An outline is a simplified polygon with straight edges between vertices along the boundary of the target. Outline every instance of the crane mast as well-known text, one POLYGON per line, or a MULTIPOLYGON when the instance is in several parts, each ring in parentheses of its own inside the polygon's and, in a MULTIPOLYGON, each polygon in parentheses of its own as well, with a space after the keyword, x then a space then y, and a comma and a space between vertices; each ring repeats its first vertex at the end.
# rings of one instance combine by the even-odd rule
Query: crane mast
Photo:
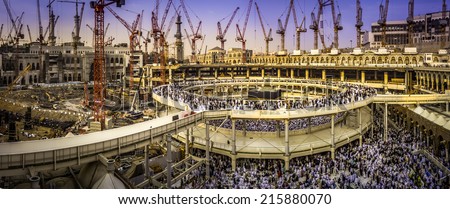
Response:
POLYGON ((37 0, 37 8, 38 20, 39 34, 38 41, 40 45, 40 52, 42 49, 41 45, 42 45, 44 40, 43 33, 43 28, 41 19, 40 6, 40 0, 37 0))
POLYGON ((287 12, 287 14, 285 19, 284 26, 280 19, 278 19, 278 26, 279 26, 277 31, 275 32, 278 34, 280 34, 281 38, 281 52, 285 52, 286 51, 285 46, 285 34, 287 26, 292 8, 294 4, 294 0, 290 0, 289 6, 287 12))
POLYGON ((224 49, 225 47, 224 45, 227 40, 226 41, 225 36, 233 20, 236 15, 238 10, 239 10, 239 7, 237 7, 234 11, 225 29, 225 30, 222 31, 222 29, 220 21, 217 22, 218 31, 218 35, 216 36, 216 40, 219 40, 221 44, 221 49, 225 50, 224 49))
POLYGON ((378 21, 379 26, 380 24, 382 34, 381 37, 381 43, 382 47, 385 47, 386 43, 386 24, 388 12, 389 2, 389 0, 385 0, 385 4, 384 5, 380 4, 379 11, 380 9, 380 18, 378 21))
MULTIPOLYGON (((339 31, 342 30, 343 30, 343 28, 341 24, 341 15, 340 11, 339 12, 336 16, 335 5, 335 4, 334 0, 331 0, 331 5, 333 20, 334 38, 334 48, 339 49, 339 31)), ((337 6, 339 11, 339 6, 337 6)))
POLYGON ((49 33, 48 40, 49 46, 55 46, 56 44, 55 28, 57 20, 58 18, 59 20, 59 16, 55 18, 55 16, 53 12, 52 5, 55 1, 56 0, 49 0, 49 4, 47 6, 49 9, 49 33))
POLYGON ((84 11, 85 2, 79 2, 78 0, 74 1, 58 0, 58 2, 65 3, 71 3, 75 4, 75 11, 76 13, 74 17, 74 28, 75 32, 72 33, 72 46, 74 50, 73 52, 76 56, 77 54, 77 50, 81 39, 80 35, 80 31, 82 20, 83 15, 84 11), (78 5, 81 4, 81 10, 79 15, 79 12, 78 5))
POLYGON ((192 33, 191 40, 191 48, 192 52, 191 53, 193 62, 196 62, 196 41, 202 39, 202 37, 199 33, 201 27, 202 21, 199 21, 198 26, 195 30, 194 28, 191 19, 185 5, 184 0, 180 0, 180 3, 181 5, 187 20, 188 20, 189 25, 192 33))
POLYGON ((295 5, 293 5, 292 10, 295 25, 296 33, 296 50, 300 51, 300 41, 301 33, 303 33, 307 32, 306 28, 305 27, 305 23, 306 17, 304 16, 300 25, 298 23, 297 16, 295 8, 295 5))
POLYGON ((414 0, 409 0, 408 5, 408 16, 406 22, 407 20, 408 32, 408 42, 409 46, 413 46, 413 39, 412 34, 413 36, 414 17, 414 0))
POLYGON ((362 8, 360 2, 360 0, 356 0, 356 25, 355 23, 356 31, 356 47, 359 48, 361 47, 361 29, 363 25, 362 16, 362 8))
POLYGON ((104 8, 109 5, 116 3, 116 6, 120 7, 125 4, 125 0, 115 0, 111 2, 106 3, 105 0, 97 0, 95 1, 91 1, 90 4, 91 8, 94 9, 95 15, 94 22, 95 20, 94 31, 94 44, 95 48, 94 53, 94 99, 93 103, 94 115, 94 120, 100 123, 102 131, 105 128, 105 117, 103 109, 105 97, 105 63, 104 40, 104 8))
POLYGON ((236 24, 236 29, 237 37, 236 39, 237 41, 242 43, 242 63, 246 63, 247 58, 246 55, 246 45, 245 34, 247 26, 250 13, 253 2, 253 0, 249 0, 246 16, 244 23, 243 29, 241 32, 239 25, 240 24, 236 24))
POLYGON ((267 34, 265 29, 261 13, 258 5, 256 1, 255 4, 255 5, 258 15, 262 29, 264 37, 265 43, 265 54, 268 55, 269 53, 269 42, 272 41, 273 41, 273 39, 271 35, 272 31, 272 28, 269 29, 269 33, 267 34))

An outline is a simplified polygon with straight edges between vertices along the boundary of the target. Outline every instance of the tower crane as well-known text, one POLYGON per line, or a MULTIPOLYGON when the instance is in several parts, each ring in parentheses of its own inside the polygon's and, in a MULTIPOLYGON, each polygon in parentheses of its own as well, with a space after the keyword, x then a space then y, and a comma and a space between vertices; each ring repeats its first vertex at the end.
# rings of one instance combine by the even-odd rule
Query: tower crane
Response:
POLYGON ((75 32, 72 32, 72 44, 74 51, 73 53, 76 55, 77 53, 78 46, 80 42, 81 39, 80 34, 81 25, 84 11, 85 2, 79 2, 78 0, 74 1, 60 0, 58 0, 58 2, 65 3, 71 3, 75 4, 75 10, 76 12, 74 18, 75 25, 74 28, 75 32), (81 4, 81 10, 79 15, 78 5, 81 4))
POLYGON ((414 18, 414 0, 409 0, 408 5, 408 16, 406 20, 407 21, 408 31, 408 43, 411 47, 413 44, 413 40, 412 33, 413 35, 414 18))
POLYGON ((285 18, 284 26, 280 19, 278 19, 278 29, 276 32, 276 33, 281 35, 281 50, 282 52, 286 51, 285 46, 285 34, 287 25, 289 20, 290 14, 292 10, 292 8, 294 4, 294 0, 290 0, 289 7, 287 11, 286 20, 285 18))
POLYGON ((259 9, 259 7, 257 3, 255 1, 255 5, 258 15, 262 29, 264 37, 265 43, 265 54, 268 55, 269 53, 269 45, 270 41, 273 41, 272 34, 272 28, 269 29, 269 33, 267 34, 265 29, 261 13, 259 9))
POLYGON ((39 45, 39 50, 41 54, 42 47, 44 40, 43 29, 41 17, 40 6, 40 0, 37 0, 37 7, 38 23, 38 27, 39 35, 37 41, 38 41, 40 46, 39 45))
POLYGON ((55 1, 56 0, 49 0, 49 4, 47 6, 49 9, 49 24, 48 28, 49 28, 48 44, 51 46, 55 46, 56 44, 55 28, 57 21, 59 18, 59 16, 55 18, 55 14, 54 16, 52 5, 55 1))
POLYGON ((356 31, 356 47, 359 48, 361 47, 361 29, 363 25, 362 16, 362 10, 363 12, 360 2, 360 0, 356 0, 356 25, 355 23, 356 31))
POLYGON ((104 36, 104 8, 109 5, 116 3, 116 6, 120 7, 125 4, 125 0, 114 0, 107 2, 104 0, 96 0, 90 2, 90 7, 94 9, 95 15, 95 27, 94 25, 95 36, 94 41, 95 39, 94 64, 94 117, 95 121, 100 122, 102 131, 105 127, 105 116, 103 110, 105 95, 104 96, 105 88, 105 69, 104 36))
POLYGON ((7 38, 11 38, 11 42, 15 45, 18 44, 19 40, 24 38, 24 36, 21 32, 22 26, 21 20, 23 16, 24 13, 22 12, 21 16, 15 19, 12 14, 11 10, 10 5, 7 1, 8 0, 3 0, 5 7, 7 11, 8 17, 9 17, 12 24, 12 28, 10 33, 7 38), (11 36, 13 30, 14 32, 14 37, 11 36))
POLYGON ((313 12, 315 11, 311 12, 311 24, 309 27, 314 33, 314 40, 313 47, 314 49, 318 49, 318 43, 319 31, 319 27, 320 19, 323 13, 323 3, 322 5, 323 0, 319 0, 318 8, 317 13, 317 17, 316 14, 313 12))
POLYGON ((216 40, 219 40, 221 44, 221 49, 224 50, 224 44, 227 40, 226 41, 225 36, 234 18, 237 13, 237 11, 241 8, 237 7, 234 11, 227 25, 226 26, 225 30, 222 31, 222 29, 220 21, 217 22, 218 34, 216 37, 216 40))
MULTIPOLYGON (((446 20, 447 14, 447 7, 446 0, 443 0, 442 9, 442 20, 440 21, 442 30, 442 34, 446 34, 445 33, 445 29, 448 24, 449 24, 448 20, 446 20)), ((448 41, 447 37, 443 36, 440 43, 441 44, 440 48, 444 48, 445 45, 448 41)), ((450 33, 449 31, 449 35, 450 37, 450 33)))
POLYGON ((343 30, 343 26, 341 24, 341 15, 340 10, 338 4, 337 7, 339 12, 336 16, 335 5, 336 7, 334 0, 331 0, 330 5, 332 10, 334 35, 334 48, 339 49, 339 31, 342 30, 343 30))
POLYGON ((247 10, 246 17, 244 23, 243 29, 241 32, 239 25, 240 24, 236 24, 236 32, 237 37, 236 39, 237 41, 242 43, 242 63, 246 63, 247 58, 246 55, 246 45, 245 34, 247 27, 249 17, 251 9, 253 2, 253 0, 249 0, 249 4, 247 10))
MULTIPOLYGON (((136 49, 136 44, 138 36, 142 35, 141 34, 141 31, 137 30, 137 27, 141 18, 141 14, 138 14, 136 19, 131 26, 113 10, 109 7, 108 6, 106 7, 117 20, 127 29, 130 34, 129 39, 130 43, 129 47, 130 53, 130 58, 134 56, 133 55, 136 49)), ((129 85, 130 91, 133 87, 133 63, 130 59, 129 66, 129 85)))
POLYGON ((292 6, 292 11, 295 25, 296 33, 296 50, 300 50, 300 41, 301 33, 303 33, 307 32, 307 30, 305 26, 306 22, 305 23, 306 18, 304 15, 302 21, 299 26, 297 18, 297 16, 295 8, 295 5, 292 6))
POLYGON ((180 4, 181 4, 183 10, 190 27, 192 34, 190 37, 191 37, 192 61, 195 62, 196 62, 196 41, 202 39, 202 35, 200 34, 200 30, 202 23, 202 21, 199 21, 197 28, 195 30, 194 28, 191 20, 185 5, 184 0, 180 0, 180 4))
POLYGON ((27 25, 27 29, 29 37, 30 43, 31 44, 33 42, 30 29, 29 26, 30 25, 27 25))
POLYGON ((389 2, 389 0, 385 0, 385 4, 380 4, 379 10, 380 12, 380 17, 377 23, 380 25, 382 34, 381 37, 381 46, 384 47, 385 47, 386 43, 386 24, 388 12, 389 2))

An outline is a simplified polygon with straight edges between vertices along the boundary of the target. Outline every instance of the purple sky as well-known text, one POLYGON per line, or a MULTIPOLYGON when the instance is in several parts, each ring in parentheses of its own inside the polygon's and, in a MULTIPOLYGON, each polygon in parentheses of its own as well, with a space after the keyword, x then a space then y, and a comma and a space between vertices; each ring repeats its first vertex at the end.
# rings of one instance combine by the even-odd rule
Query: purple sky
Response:
MULTIPOLYGON (((185 0, 194 26, 198 23, 197 15, 203 22, 202 33, 206 35, 204 45, 210 49, 221 44, 215 38, 217 34, 216 22, 228 16, 226 20, 221 22, 224 29, 234 9, 239 6, 240 8, 226 36, 225 48, 236 47, 241 47, 241 44, 235 41, 236 33, 235 25, 237 21, 243 24, 249 0, 185 0)), ((289 0, 256 0, 264 18, 267 22, 266 31, 270 26, 273 31, 272 35, 274 39, 270 45, 270 50, 274 52, 280 44, 279 35, 275 33, 278 26, 277 21, 289 5, 289 0)), ((355 46, 355 10, 356 0, 338 0, 342 16, 342 23, 344 30, 340 32, 340 47, 350 47, 350 39, 355 46)), ((75 8, 73 4, 54 2, 54 14, 61 16, 56 29, 56 34, 59 38, 57 42, 70 41, 73 27, 73 17, 75 13, 75 8)), ((150 30, 150 20, 151 12, 154 8, 155 0, 126 0, 126 5, 121 8, 113 9, 131 24, 136 15, 124 9, 136 12, 144 11, 143 29, 150 30)), ((24 23, 29 24, 34 40, 38 34, 36 0, 10 0, 13 14, 18 15, 23 11, 25 12, 24 23)), ((261 28, 254 4, 253 4, 246 32, 247 48, 260 52, 264 49, 264 42, 261 28)), ((306 26, 309 32, 302 34, 301 47, 307 50, 312 49, 313 33, 309 28, 310 22, 310 13, 317 4, 317 0, 294 0, 299 21, 306 14, 306 26)), ((378 20, 380 0, 361 0, 363 11, 364 30, 370 30, 370 25, 378 20)), ((117 37, 113 43, 128 42, 126 29, 106 10, 106 22, 112 23, 107 36, 117 37)), ((388 20, 406 20, 408 9, 408 0, 391 0, 389 7, 388 20)), ((415 15, 441 11, 442 0, 415 0, 415 15)), ((81 31, 82 40, 90 46, 92 39, 92 34, 85 24, 93 25, 94 11, 89 7, 88 0, 86 4, 81 31)), ((325 37, 329 36, 330 40, 326 39, 327 45, 329 45, 333 36, 332 25, 331 9, 327 7, 324 11, 324 19, 325 37)), ((294 47, 294 24, 292 16, 289 21, 286 33, 286 48, 291 52, 294 47)), ((0 21, 4 26, 2 37, 4 37, 11 26, 4 4, 0 4, 0 21)), ((44 29, 48 23, 48 11, 46 7, 48 0, 41 0, 41 13, 44 29)), ((169 43, 174 42, 173 35, 176 31, 175 23, 169 34, 169 43)), ((161 0, 160 15, 165 7, 167 1, 161 0)), ((167 25, 174 13, 172 8, 166 21, 167 25)), ((187 21, 183 19, 183 27, 190 31, 187 21)), ((27 41, 29 37, 24 24, 24 33, 27 41)), ((185 40, 186 53, 189 45, 185 40)), ((179 5, 179 0, 174 0, 175 5, 179 5)), ((201 41, 196 46, 200 47, 201 41)), ((284 21, 284 16, 280 19, 284 21)))

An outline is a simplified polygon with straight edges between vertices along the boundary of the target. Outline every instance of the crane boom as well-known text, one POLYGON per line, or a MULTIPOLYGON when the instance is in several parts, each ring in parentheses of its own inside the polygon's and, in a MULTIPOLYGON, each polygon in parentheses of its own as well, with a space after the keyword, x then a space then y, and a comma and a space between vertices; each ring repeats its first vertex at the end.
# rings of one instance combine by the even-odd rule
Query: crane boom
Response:
POLYGON ((8 0, 3 0, 3 1, 5 5, 6 11, 7 9, 8 17, 9 17, 13 27, 14 30, 17 34, 17 29, 18 31, 16 24, 16 23, 12 14, 10 6, 7 1, 8 0))
POLYGON ((30 43, 32 43, 33 42, 30 29, 29 26, 30 25, 27 25, 27 29, 29 37, 30 43))
POLYGON ((268 34, 267 34, 265 29, 262 16, 258 5, 256 1, 255 4, 255 5, 258 15, 262 29, 264 37, 264 39, 266 44, 265 53, 266 55, 269 54, 269 42, 274 40, 273 39, 271 36, 272 29, 270 27, 269 32, 268 34))
POLYGON ((237 13, 237 11, 241 8, 237 7, 234 11, 225 29, 225 30, 222 31, 222 29, 220 21, 217 22, 218 31, 218 35, 216 36, 216 40, 219 40, 221 43, 221 48, 224 49, 224 44, 227 40, 226 41, 225 36, 233 20, 237 13))
MULTIPOLYGON (((341 15, 340 11, 339 12, 336 16, 335 5, 335 4, 334 0, 331 0, 332 13, 333 19, 334 38, 334 47, 337 49, 339 49, 339 31, 343 29, 340 22, 341 22, 341 15)), ((338 5, 337 4, 338 11, 339 9, 340 10, 338 5)))
POLYGON ((21 81, 23 77, 29 73, 32 67, 31 64, 28 64, 25 69, 21 71, 17 77, 8 85, 8 92, 12 92, 11 91, 15 85, 16 85, 21 81))
POLYGON ((293 17, 295 25, 296 31, 296 50, 300 50, 300 39, 301 33, 303 33, 307 32, 306 28, 304 26, 306 18, 305 16, 304 16, 300 25, 298 25, 297 14, 296 15, 295 5, 293 5, 292 9, 293 17))
POLYGON ((38 20, 39 34, 38 41, 42 46, 44 38, 43 37, 43 28, 41 19, 40 4, 40 0, 37 0, 37 8, 38 20))
POLYGON ((244 23, 243 30, 241 31, 239 27, 239 24, 236 24, 236 30, 237 36, 236 40, 242 43, 242 63, 246 63, 246 46, 245 33, 247 26, 250 13, 253 2, 253 0, 249 0, 246 16, 244 23))

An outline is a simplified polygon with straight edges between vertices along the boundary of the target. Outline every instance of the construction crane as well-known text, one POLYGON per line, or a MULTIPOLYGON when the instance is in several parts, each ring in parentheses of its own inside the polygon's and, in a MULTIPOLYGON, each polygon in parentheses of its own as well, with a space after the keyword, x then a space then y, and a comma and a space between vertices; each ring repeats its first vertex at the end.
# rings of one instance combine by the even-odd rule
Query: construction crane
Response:
POLYGON ((17 77, 8 85, 8 92, 11 92, 14 86, 18 84, 22 79, 23 77, 29 73, 32 67, 31 64, 28 64, 25 69, 21 71, 17 77))
POLYGON ((220 21, 217 22, 218 34, 216 37, 216 40, 219 40, 221 44, 221 49, 225 50, 224 49, 225 47, 224 45, 227 40, 226 41, 225 36, 234 18, 237 13, 237 11, 241 8, 237 7, 234 11, 227 25, 226 26, 225 30, 222 31, 221 23, 220 22, 225 19, 225 18, 220 21))
POLYGON ((361 47, 361 29, 363 25, 362 16, 362 10, 363 12, 361 5, 360 0, 356 0, 356 25, 355 23, 356 31, 356 47, 359 48, 361 47))
POLYGON ((379 10, 380 12, 380 17, 377 23, 378 23, 381 28, 381 46, 384 47, 385 47, 386 43, 386 24, 388 12, 389 2, 389 0, 385 0, 385 4, 380 4, 379 10))
POLYGON ((42 47, 44 40, 43 29, 41 17, 40 6, 40 0, 37 0, 37 7, 38 23, 38 29, 39 35, 37 41, 38 41, 40 45, 39 46, 39 50, 41 54, 42 47))
POLYGON ((241 42, 242 44, 242 63, 246 63, 247 58, 246 55, 246 45, 245 34, 247 27, 249 17, 251 9, 253 2, 253 0, 249 0, 249 2, 245 19, 244 23, 243 30, 240 30, 239 24, 236 24, 236 37, 237 35, 236 41, 241 42))
POLYGON ((264 37, 265 43, 265 54, 268 55, 269 53, 269 45, 270 41, 273 41, 272 34, 272 28, 269 29, 269 33, 267 34, 265 29, 262 16, 260 11, 259 8, 258 4, 255 1, 255 5, 258 15, 262 29, 264 37))
POLYGON ((102 131, 105 127, 105 116, 103 110, 104 103, 105 97, 105 63, 104 40, 104 8, 109 5, 116 3, 116 6, 120 7, 125 4, 125 0, 115 0, 111 2, 106 3, 105 0, 90 1, 90 7, 94 9, 95 15, 95 24, 94 29, 95 33, 94 60, 94 99, 93 103, 94 111, 94 120, 100 123, 102 131))
POLYGON ((306 22, 305 23, 306 18, 304 15, 302 21, 299 26, 297 18, 297 16, 295 8, 295 5, 292 6, 292 11, 295 25, 296 33, 296 50, 300 51, 300 41, 301 33, 303 33, 307 32, 307 30, 305 26, 306 22))
POLYGON ((77 55, 77 50, 81 39, 80 34, 81 25, 84 11, 85 2, 79 2, 78 0, 74 1, 60 0, 58 0, 58 2, 65 3, 70 3, 75 4, 75 12, 74 21, 75 23, 74 28, 75 32, 72 32, 72 46, 74 50, 73 54, 77 55), (78 5, 81 4, 81 10, 79 15, 78 5))
MULTIPOLYGON (((94 33, 94 29, 88 24, 85 25, 90 29, 90 30, 93 34, 92 41, 92 46, 94 46, 94 38, 95 34, 94 33)), ((106 37, 110 24, 109 22, 105 28, 105 35, 106 37)), ((114 39, 115 38, 111 39, 114 40, 114 39)), ((109 37, 108 40, 110 39, 109 37)), ((105 45, 107 45, 106 43, 105 45)))
POLYGON ((3 44, 4 44, 3 37, 2 39, 3 27, 5 25, 1 24, 0 31, 0 39, 2 43, 3 44))
POLYGON ((314 31, 314 38, 313 49, 317 50, 318 49, 318 45, 319 27, 320 19, 323 13, 323 8, 321 2, 323 1, 319 0, 319 5, 317 13, 317 17, 314 12, 315 11, 311 12, 311 24, 309 28, 314 31))
MULTIPOLYGON (((136 19, 132 24, 131 26, 113 10, 109 7, 106 7, 121 24, 127 29, 130 34, 129 39, 130 43, 129 46, 130 54, 130 58, 131 58, 136 50, 137 43, 137 38, 141 35, 141 31, 137 30, 141 17, 141 14, 138 14, 136 19)), ((133 74, 134 66, 133 68, 133 63, 130 59, 129 66, 129 89, 131 90, 133 87, 133 74)))
POLYGON ((292 8, 294 4, 294 0, 290 0, 289 6, 287 12, 287 14, 285 19, 284 26, 280 19, 278 19, 278 30, 275 32, 278 34, 280 34, 281 38, 281 50, 282 52, 286 51, 285 46, 285 34, 287 27, 287 26, 292 8))
POLYGON ((32 36, 31 37, 31 32, 29 26, 30 25, 27 25, 27 29, 29 37, 30 45, 33 41, 32 36))
POLYGON ((335 4, 334 0, 331 0, 331 5, 333 22, 334 36, 334 41, 333 41, 335 50, 336 49, 339 49, 339 31, 342 30, 343 30, 343 26, 341 24, 341 15, 340 10, 338 5, 335 5, 335 4), (339 13, 336 15, 335 7, 336 8, 337 6, 339 13))
POLYGON ((14 18, 12 14, 10 6, 7 0, 3 0, 5 7, 7 11, 8 17, 9 17, 12 24, 12 27, 10 32, 8 36, 11 40, 11 44, 12 43, 17 46, 19 41, 19 40, 24 38, 24 36, 21 31, 22 27, 22 25, 21 21, 24 13, 22 12, 21 16, 17 18, 14 18), (14 37, 10 34, 12 34, 12 31, 14 31, 14 37))
POLYGON ((59 16, 57 17, 54 16, 52 5, 55 1, 56 0, 49 0, 49 4, 47 6, 49 10, 49 27, 48 25, 49 31, 48 42, 49 46, 55 46, 56 44, 55 28, 57 21, 59 18, 59 16))
POLYGON ((192 53, 191 51, 192 57, 192 61, 195 62, 196 62, 196 41, 202 39, 202 35, 200 34, 200 30, 202 23, 200 20, 196 29, 194 29, 191 19, 185 5, 184 0, 180 0, 180 3, 181 5, 187 20, 188 20, 189 25, 192 33, 191 38, 191 47, 192 53))
MULTIPOLYGON (((442 32, 440 33, 445 34, 445 29, 448 24, 449 24, 448 20, 446 20, 447 16, 447 7, 446 0, 443 0, 442 9, 442 20, 440 21, 442 30, 442 32)), ((444 48, 445 45, 448 41, 448 39, 443 35, 440 42, 440 48, 444 48)), ((449 31, 449 35, 450 37, 450 33, 449 31)))
POLYGON ((408 42, 409 46, 413 46, 413 40, 412 33, 413 35, 414 17, 414 0, 409 0, 408 5, 408 16, 406 20, 407 21, 408 31, 408 42))

